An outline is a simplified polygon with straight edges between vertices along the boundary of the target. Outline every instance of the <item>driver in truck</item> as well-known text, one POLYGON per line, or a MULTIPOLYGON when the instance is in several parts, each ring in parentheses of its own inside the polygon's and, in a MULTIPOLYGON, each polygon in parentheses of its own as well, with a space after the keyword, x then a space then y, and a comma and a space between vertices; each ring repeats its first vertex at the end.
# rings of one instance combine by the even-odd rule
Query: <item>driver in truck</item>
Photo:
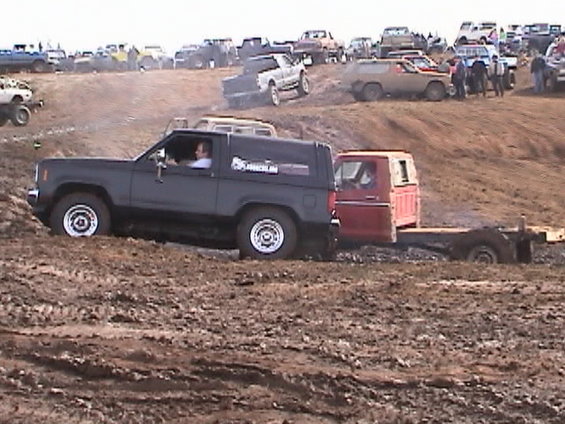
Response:
POLYGON ((197 146, 195 151, 196 161, 192 162, 190 165, 191 168, 202 169, 210 168, 211 164, 211 160, 210 155, 211 147, 209 143, 204 141, 200 141, 197 146))

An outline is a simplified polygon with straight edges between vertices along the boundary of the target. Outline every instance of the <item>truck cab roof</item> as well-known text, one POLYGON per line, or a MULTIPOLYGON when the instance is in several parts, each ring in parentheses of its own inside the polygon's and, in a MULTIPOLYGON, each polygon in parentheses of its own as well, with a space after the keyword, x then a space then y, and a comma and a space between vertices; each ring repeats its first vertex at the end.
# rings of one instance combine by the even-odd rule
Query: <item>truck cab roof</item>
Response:
POLYGON ((338 153, 338 157, 384 157, 389 158, 393 157, 412 158, 412 154, 404 150, 356 150, 352 151, 346 151, 338 153))

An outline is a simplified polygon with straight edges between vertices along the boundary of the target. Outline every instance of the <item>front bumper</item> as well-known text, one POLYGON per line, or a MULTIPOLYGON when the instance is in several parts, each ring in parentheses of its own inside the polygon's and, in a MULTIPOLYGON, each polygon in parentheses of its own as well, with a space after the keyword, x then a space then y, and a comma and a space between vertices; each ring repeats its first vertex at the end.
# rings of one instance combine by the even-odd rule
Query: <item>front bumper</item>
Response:
POLYGON ((27 199, 27 203, 33 208, 37 206, 39 198, 39 189, 35 188, 28 190, 27 199))
POLYGON ((47 206, 44 201, 42 204, 39 200, 40 196, 39 188, 28 189, 27 199, 27 203, 31 206, 32 210, 32 214, 36 217, 42 222, 47 225, 48 217, 48 210, 47 206))

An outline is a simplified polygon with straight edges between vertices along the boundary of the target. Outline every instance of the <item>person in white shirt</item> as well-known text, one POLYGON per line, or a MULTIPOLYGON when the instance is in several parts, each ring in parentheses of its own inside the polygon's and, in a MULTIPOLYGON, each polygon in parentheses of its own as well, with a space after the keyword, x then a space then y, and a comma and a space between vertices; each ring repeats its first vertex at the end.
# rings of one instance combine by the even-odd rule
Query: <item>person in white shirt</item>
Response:
POLYGON ((201 169, 205 169, 210 168, 212 161, 210 155, 211 145, 207 142, 202 141, 198 143, 195 153, 196 157, 196 161, 192 162, 190 165, 191 168, 201 169))
POLYGON ((490 79, 491 79, 494 91, 496 96, 504 97, 504 88, 503 79, 505 71, 505 67, 503 63, 499 62, 497 55, 493 55, 491 64, 490 63, 488 71, 490 79))

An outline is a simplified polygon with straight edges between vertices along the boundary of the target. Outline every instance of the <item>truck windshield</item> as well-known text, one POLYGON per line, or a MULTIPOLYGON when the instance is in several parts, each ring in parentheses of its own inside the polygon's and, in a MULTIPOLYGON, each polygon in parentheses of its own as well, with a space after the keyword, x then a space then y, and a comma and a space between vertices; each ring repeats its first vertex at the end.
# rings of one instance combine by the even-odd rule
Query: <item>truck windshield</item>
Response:
POLYGON ((393 28, 386 28, 383 33, 385 35, 397 36, 402 35, 408 35, 409 31, 407 27, 395 27, 393 28))
POLYGON ((308 31, 303 34, 302 39, 315 38, 322 38, 326 37, 326 32, 324 31, 308 31))

